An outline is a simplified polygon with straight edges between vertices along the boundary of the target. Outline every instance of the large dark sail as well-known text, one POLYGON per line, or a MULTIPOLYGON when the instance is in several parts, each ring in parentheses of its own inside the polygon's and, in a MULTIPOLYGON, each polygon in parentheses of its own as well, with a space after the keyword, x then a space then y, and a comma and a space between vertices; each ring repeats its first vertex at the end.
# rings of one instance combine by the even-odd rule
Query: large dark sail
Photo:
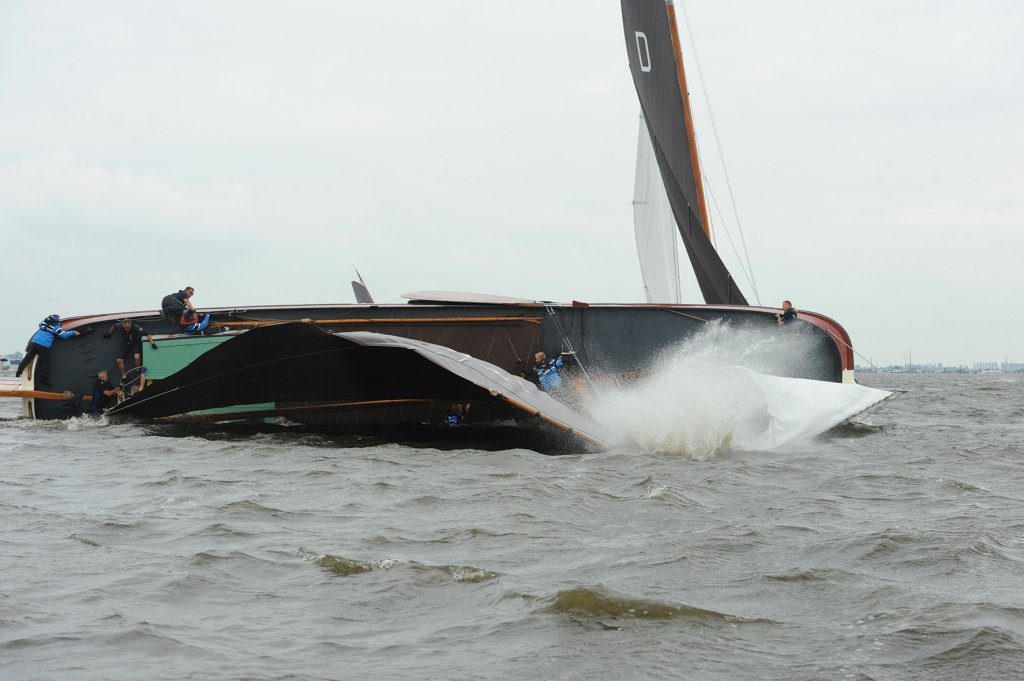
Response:
POLYGON ((705 301, 709 304, 748 304, 706 234, 702 218, 699 172, 693 159, 687 128, 686 108, 677 63, 680 58, 674 45, 674 14, 671 0, 621 0, 625 39, 631 72, 674 217, 705 301))

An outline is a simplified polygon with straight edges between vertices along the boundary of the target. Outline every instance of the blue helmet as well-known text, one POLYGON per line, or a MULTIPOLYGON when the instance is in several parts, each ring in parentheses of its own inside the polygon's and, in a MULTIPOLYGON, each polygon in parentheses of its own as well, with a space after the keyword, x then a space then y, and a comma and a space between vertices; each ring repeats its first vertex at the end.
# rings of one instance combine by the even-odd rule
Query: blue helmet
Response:
POLYGON ((49 324, 55 324, 60 322, 60 316, 56 314, 51 314, 44 319, 44 323, 49 324))

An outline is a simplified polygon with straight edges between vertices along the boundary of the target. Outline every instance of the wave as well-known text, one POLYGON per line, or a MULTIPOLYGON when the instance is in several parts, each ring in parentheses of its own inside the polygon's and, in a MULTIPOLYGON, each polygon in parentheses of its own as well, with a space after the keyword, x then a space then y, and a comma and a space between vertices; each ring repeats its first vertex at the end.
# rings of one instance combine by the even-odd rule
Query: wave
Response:
POLYGON ((927 658, 931 662, 935 662, 944 665, 954 661, 966 661, 970 662, 987 661, 1006 653, 1013 653, 1018 656, 1024 651, 1020 639, 1010 632, 996 627, 985 626, 974 630, 963 632, 960 640, 946 649, 927 658))
POLYGON ((979 568, 979 564, 1018 562, 1007 553, 1005 544, 988 533, 945 533, 933 531, 916 531, 891 528, 841 542, 838 546, 838 550, 851 556, 858 562, 867 562, 875 566, 881 563, 905 568, 924 569, 932 573, 943 574, 952 574, 960 572, 973 572, 979 568))
POLYGON ((397 565, 398 561, 384 560, 368 562, 355 560, 323 553, 316 552, 300 547, 296 553, 299 558, 312 562, 318 566, 340 576, 351 576, 371 572, 376 569, 389 569, 397 565))
POLYGON ((805 583, 834 583, 839 584, 850 583, 862 579, 861 575, 846 570, 831 568, 807 568, 803 569, 793 569, 782 572, 763 575, 762 579, 778 582, 805 583))
POLYGON ((456 582, 471 583, 479 583, 496 579, 501 575, 497 573, 470 566, 446 565, 439 568, 444 572, 452 577, 456 582))
POLYGON ((244 499, 230 502, 219 508, 222 511, 234 515, 270 516, 274 517, 297 516, 310 515, 306 513, 296 513, 269 506, 265 506, 249 499, 244 499))
POLYGON ((242 538, 256 536, 256 533, 234 528, 222 523, 213 523, 188 532, 186 536, 195 537, 225 537, 242 538))
POLYGON ((928 669, 941 670, 944 678, 1016 678, 1019 671, 1019 665, 1024 646, 1015 634, 999 626, 985 625, 974 627, 949 628, 929 625, 902 627, 875 638, 884 645, 884 656, 889 664, 907 665, 911 663, 922 671, 928 669), (1004 668, 1015 670, 1012 676, 997 675, 997 669, 1004 668))
POLYGON ((885 426, 869 424, 858 421, 847 421, 828 431, 827 436, 830 437, 851 439, 856 438, 867 437, 885 432, 885 426))
POLYGON ((301 546, 297 552, 297 556, 339 576, 347 577, 369 573, 380 570, 388 570, 405 565, 417 571, 425 571, 432 575, 443 575, 449 580, 461 583, 480 583, 500 578, 501 574, 472 566, 454 565, 433 566, 410 561, 402 561, 394 559, 382 559, 370 561, 363 561, 312 551, 301 546))
POLYGON ((77 541, 85 545, 93 547, 101 547, 102 545, 97 541, 88 537, 83 536, 77 533, 71 533, 67 538, 77 541))
POLYGON ((711 610, 696 607, 685 604, 674 605, 651 600, 631 598, 586 587, 579 587, 558 592, 552 599, 548 607, 553 612, 588 619, 602 618, 648 620, 687 619, 734 624, 755 622, 765 620, 751 620, 711 610))
POLYGON ((76 633, 52 635, 42 634, 10 640, 4 643, 3 647, 12 650, 37 647, 47 647, 64 648, 71 644, 89 644, 99 646, 112 646, 116 649, 123 646, 134 647, 142 647, 154 655, 175 653, 185 648, 195 649, 196 646, 187 644, 170 633, 170 628, 142 621, 129 621, 119 614, 101 620, 103 628, 99 633, 83 628, 76 633))

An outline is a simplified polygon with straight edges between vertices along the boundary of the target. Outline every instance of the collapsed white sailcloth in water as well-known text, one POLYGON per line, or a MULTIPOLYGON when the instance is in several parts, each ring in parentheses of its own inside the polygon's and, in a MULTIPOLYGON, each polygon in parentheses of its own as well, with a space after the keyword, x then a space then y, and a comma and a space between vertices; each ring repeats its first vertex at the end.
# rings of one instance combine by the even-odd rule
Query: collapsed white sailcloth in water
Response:
POLYGON ((733 448, 760 451, 772 450, 787 444, 819 435, 848 420, 892 396, 893 392, 854 384, 846 384, 766 375, 744 369, 758 389, 766 418, 758 429, 741 434, 733 444, 733 448))
POLYGON ((679 454, 695 459, 711 458, 724 450, 769 451, 820 435, 892 396, 891 392, 864 386, 767 375, 742 366, 670 368, 639 384, 611 392, 597 399, 591 407, 592 416, 610 431, 614 442, 621 445, 636 444, 646 451, 679 454))

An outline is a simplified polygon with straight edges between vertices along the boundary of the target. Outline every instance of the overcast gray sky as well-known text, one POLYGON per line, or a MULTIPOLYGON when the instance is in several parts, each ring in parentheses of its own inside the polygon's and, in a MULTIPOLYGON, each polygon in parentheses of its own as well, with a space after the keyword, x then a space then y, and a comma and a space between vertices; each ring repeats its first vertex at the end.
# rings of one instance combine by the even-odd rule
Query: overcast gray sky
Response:
MULTIPOLYGON (((628 71, 618 2, 557 0, 388 2, 50 2, 6 0, 0 4, 0 225, 5 301, 0 350, 19 350, 42 316, 155 309, 163 295, 191 283, 199 306, 353 301, 349 283, 356 263, 379 302, 419 289, 470 290, 544 299, 634 303, 644 298, 632 235, 631 200, 639 109, 628 71)), ((958 363, 992 359, 1024 360, 1024 183, 1020 167, 1024 152, 1024 4, 994 0, 822 2, 689 0, 686 4, 736 196, 762 302, 775 305, 784 297, 841 321, 858 351, 880 363, 901 362, 912 347, 915 359, 958 363)), ((712 188, 723 207, 729 201, 689 52, 699 138, 712 188)), ((700 303, 693 277, 684 270, 686 297, 700 303)), ((744 281, 725 240, 726 264, 744 281)))

